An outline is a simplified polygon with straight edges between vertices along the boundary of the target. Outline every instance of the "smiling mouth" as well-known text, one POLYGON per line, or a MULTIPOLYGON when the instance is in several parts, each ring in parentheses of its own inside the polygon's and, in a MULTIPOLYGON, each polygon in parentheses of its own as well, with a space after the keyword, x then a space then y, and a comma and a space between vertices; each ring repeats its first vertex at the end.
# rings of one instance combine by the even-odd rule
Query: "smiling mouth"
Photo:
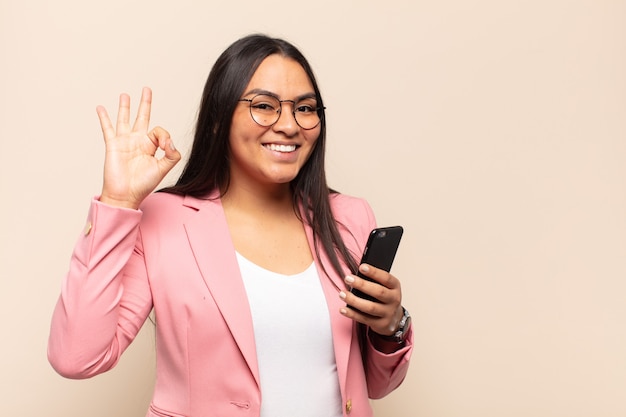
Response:
POLYGON ((297 147, 298 146, 294 144, 288 145, 283 145, 273 144, 269 143, 271 144, 264 144, 263 146, 272 151, 281 152, 286 153, 295 151, 297 147))

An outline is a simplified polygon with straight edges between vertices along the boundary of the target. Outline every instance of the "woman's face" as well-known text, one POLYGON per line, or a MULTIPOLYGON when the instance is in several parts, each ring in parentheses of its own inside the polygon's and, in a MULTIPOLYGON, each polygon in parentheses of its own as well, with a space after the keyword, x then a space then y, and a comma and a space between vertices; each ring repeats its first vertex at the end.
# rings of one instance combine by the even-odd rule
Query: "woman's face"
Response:
MULTIPOLYGON (((272 126, 261 126, 251 117, 250 102, 240 101, 235 109, 231 123, 230 142, 230 186, 269 187, 287 184, 295 178, 309 157, 320 134, 320 124, 308 131, 299 126, 293 115, 293 102, 283 102, 281 115, 272 126)), ((300 98, 310 96, 315 97, 312 83, 301 65, 292 59, 277 55, 270 55, 262 61, 246 88, 241 98, 252 99, 260 93, 274 96, 280 100, 292 100, 296 101, 300 98)))

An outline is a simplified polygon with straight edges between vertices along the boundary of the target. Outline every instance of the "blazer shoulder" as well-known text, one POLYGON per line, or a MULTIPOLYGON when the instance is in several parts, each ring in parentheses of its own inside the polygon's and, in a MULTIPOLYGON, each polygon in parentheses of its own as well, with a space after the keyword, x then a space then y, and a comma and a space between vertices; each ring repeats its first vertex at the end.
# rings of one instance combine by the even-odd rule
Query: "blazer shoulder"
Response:
POLYGON ((140 208, 144 213, 144 215, 150 215, 156 212, 177 208, 182 206, 185 198, 184 196, 163 192, 156 192, 149 195, 141 204, 140 208))
POLYGON ((213 212, 221 208, 221 203, 219 199, 203 198, 198 198, 185 195, 181 195, 164 192, 157 192, 149 195, 142 203, 140 209, 143 214, 143 224, 158 222, 157 223, 167 222, 171 223, 180 222, 193 217, 200 211, 207 213, 213 212))
POLYGON ((376 227, 376 220, 372 208, 365 199, 338 193, 330 195, 330 204, 333 215, 341 233, 345 239, 350 236, 356 239, 356 241, 364 243, 371 230, 376 227))
POLYGON ((167 192, 154 192, 147 197, 142 203, 141 210, 145 211, 169 209, 185 207, 198 211, 197 210, 220 206, 220 200, 216 194, 212 193, 205 198, 193 197, 194 196, 174 194, 167 192))
POLYGON ((373 221, 374 217, 373 211, 370 205, 365 199, 344 194, 338 193, 330 194, 330 201, 331 209, 337 221, 343 222, 346 221, 369 222, 373 221))

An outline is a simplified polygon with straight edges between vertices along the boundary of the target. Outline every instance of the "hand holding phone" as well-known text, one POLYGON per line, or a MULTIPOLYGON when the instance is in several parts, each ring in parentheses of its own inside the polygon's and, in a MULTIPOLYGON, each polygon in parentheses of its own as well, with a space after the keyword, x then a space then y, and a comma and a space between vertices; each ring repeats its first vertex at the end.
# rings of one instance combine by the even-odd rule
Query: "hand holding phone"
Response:
MULTIPOLYGON (((366 263, 375 267, 389 272, 393 263, 404 229, 400 226, 391 226, 393 227, 378 228, 374 229, 370 234, 362 256, 361 263, 366 263)), ((375 298, 368 295, 359 290, 353 288, 351 291, 356 296, 375 302, 380 302, 375 298)), ((358 271, 357 276, 370 281, 373 281, 358 271)))

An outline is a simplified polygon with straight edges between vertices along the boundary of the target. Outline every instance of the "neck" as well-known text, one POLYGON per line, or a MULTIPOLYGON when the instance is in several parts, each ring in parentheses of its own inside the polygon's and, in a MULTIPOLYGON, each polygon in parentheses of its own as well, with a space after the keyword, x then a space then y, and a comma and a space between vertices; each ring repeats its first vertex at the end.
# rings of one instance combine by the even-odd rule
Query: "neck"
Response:
POLYGON ((289 184, 279 184, 270 188, 256 186, 252 187, 248 187, 231 183, 226 193, 221 199, 224 206, 235 208, 239 211, 246 211, 256 213, 259 215, 266 214, 271 215, 279 213, 293 212, 293 206, 292 193, 289 184))

